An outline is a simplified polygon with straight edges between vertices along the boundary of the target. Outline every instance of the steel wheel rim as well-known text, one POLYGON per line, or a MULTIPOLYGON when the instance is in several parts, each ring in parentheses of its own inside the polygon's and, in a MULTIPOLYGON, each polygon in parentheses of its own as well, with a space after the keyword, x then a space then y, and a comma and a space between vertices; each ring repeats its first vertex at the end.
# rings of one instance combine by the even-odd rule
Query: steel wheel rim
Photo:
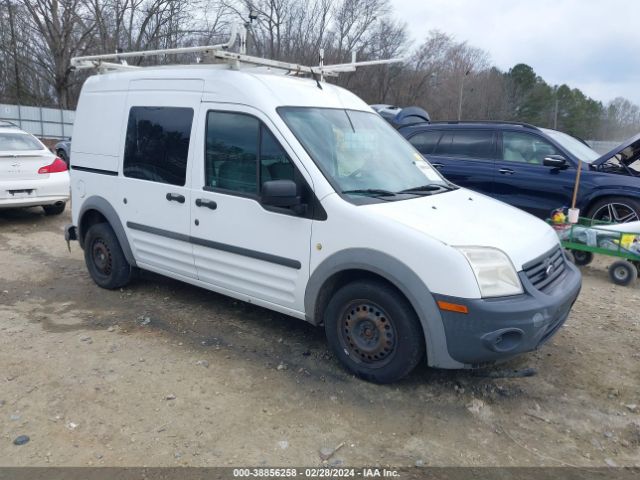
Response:
POLYGON ((615 223, 625 223, 640 220, 640 218, 634 209, 627 204, 616 202, 606 204, 601 207, 594 213, 593 218, 594 220, 607 221, 615 223))
POLYGON ((338 325, 340 342, 346 354, 358 363, 373 367, 382 367, 390 362, 396 350, 397 342, 397 333, 392 321, 384 309, 369 300, 357 300, 348 304, 343 310, 338 325))
POLYGON ((93 242, 92 249, 92 258, 94 265, 99 272, 103 275, 107 276, 111 274, 112 268, 112 258, 110 250, 106 244, 102 239, 97 239, 93 242))
POLYGON ((616 279, 620 281, 625 281, 629 278, 629 274, 628 270, 624 267, 620 266, 618 266, 614 268, 613 274, 616 279))

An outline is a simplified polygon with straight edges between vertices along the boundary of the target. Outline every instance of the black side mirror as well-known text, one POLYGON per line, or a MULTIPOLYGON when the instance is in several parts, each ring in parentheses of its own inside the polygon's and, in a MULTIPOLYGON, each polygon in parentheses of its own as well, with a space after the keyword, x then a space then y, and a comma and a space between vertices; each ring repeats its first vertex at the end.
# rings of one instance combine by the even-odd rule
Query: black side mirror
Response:
POLYGON ((548 167, 560 169, 564 169, 568 168, 568 164, 566 159, 561 155, 550 155, 545 157, 543 161, 543 165, 548 167))
POLYGON ((297 192, 297 186, 295 182, 291 180, 270 180, 272 181, 267 181, 262 184, 261 202, 264 205, 283 208, 293 208, 301 205, 301 198, 297 192))

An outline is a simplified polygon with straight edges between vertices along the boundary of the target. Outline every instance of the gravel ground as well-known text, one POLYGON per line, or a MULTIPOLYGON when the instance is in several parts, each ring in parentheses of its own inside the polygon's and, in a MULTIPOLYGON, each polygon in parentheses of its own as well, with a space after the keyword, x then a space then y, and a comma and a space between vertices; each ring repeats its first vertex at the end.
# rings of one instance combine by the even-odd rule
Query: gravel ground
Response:
POLYGON ((370 385, 346 373, 328 351, 322 330, 294 319, 146 272, 123 291, 105 291, 92 284, 77 243, 69 253, 61 235, 69 214, 47 218, 37 209, 0 212, 0 465, 133 466, 303 466, 323 465, 464 466, 640 466, 640 286, 622 288, 608 282, 605 258, 584 269, 584 289, 565 327, 542 349, 480 374, 467 371, 440 371, 421 366, 404 381, 388 386, 370 385), (532 368, 538 373, 530 377, 500 377, 506 370, 532 368), (13 443, 22 434, 30 438, 23 446, 13 443))

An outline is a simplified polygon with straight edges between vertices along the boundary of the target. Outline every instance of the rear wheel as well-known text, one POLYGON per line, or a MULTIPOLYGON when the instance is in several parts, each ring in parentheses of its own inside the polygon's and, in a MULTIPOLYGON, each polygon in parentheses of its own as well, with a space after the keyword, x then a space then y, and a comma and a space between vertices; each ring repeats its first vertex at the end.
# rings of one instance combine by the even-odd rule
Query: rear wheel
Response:
POLYGON ((590 209, 587 216, 595 220, 617 223, 625 223, 640 220, 640 203, 638 200, 626 197, 609 197, 598 201, 590 209))
POLYGON ((635 265, 626 261, 617 261, 609 266, 609 275, 611 280, 616 284, 623 286, 627 286, 636 281, 638 277, 638 271, 635 265))
POLYGON ((57 215, 61 214, 65 210, 66 204, 66 203, 62 202, 64 203, 49 205, 44 205, 43 208, 46 216, 47 215, 57 215))
POLYGON ((378 383, 387 383, 395 381, 408 374, 424 356, 425 350, 423 333, 417 317, 409 302, 391 286, 382 282, 372 281, 357 281, 344 286, 335 293, 327 305, 324 317, 325 328, 328 341, 335 354, 346 367, 361 378, 378 383))
POLYGON ((132 269, 126 259, 116 236, 109 224, 105 223, 99 223, 91 226, 86 234, 84 242, 84 249, 85 263, 90 274, 95 283, 101 287, 108 289, 116 289, 124 286, 130 281, 132 274, 132 269))

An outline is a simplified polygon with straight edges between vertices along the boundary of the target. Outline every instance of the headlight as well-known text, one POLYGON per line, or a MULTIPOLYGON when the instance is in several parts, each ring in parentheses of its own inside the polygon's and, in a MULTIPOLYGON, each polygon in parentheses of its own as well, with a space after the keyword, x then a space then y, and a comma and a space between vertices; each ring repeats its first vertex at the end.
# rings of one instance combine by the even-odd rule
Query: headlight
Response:
POLYGON ((457 247, 466 257, 475 274, 480 290, 482 297, 494 297, 514 295, 523 293, 523 288, 516 271, 512 263, 505 253, 497 249, 485 247, 457 247))

